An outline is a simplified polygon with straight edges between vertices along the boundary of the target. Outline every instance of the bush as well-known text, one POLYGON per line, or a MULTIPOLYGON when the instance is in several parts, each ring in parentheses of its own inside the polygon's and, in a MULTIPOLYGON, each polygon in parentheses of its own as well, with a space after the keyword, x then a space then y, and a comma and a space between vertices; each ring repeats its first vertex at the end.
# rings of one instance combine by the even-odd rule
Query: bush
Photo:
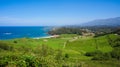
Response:
MULTIPOLYGON (((19 55, 15 54, 11 52, 12 53, 8 52, 7 53, 3 54, 5 53, 1 54, 0 59, 0 67, 5 67, 10 65, 15 65, 15 62, 19 59, 19 55)), ((13 66, 11 66, 11 67, 12 67, 13 66)))
POLYGON ((100 55, 104 54, 100 51, 98 50, 93 52, 88 52, 84 55, 87 56, 91 56, 100 55))
POLYGON ((63 55, 62 52, 63 54, 62 50, 58 49, 57 52, 56 56, 55 57, 56 60, 61 61, 63 59, 63 55))
POLYGON ((17 43, 17 41, 12 41, 15 43, 17 43))
POLYGON ((65 58, 69 58, 69 55, 67 54, 65 54, 65 58))
POLYGON ((93 57, 92 60, 107 60, 111 59, 111 54, 109 53, 102 53, 102 52, 98 50, 94 52, 88 52, 84 55, 88 56, 92 56, 93 57))
POLYGON ((0 58, 0 67, 5 67, 8 63, 8 61, 6 60, 1 60, 0 58))
POLYGON ((39 50, 34 52, 37 54, 39 54, 39 56, 41 56, 45 57, 50 55, 54 55, 54 50, 46 45, 42 44, 44 45, 39 46, 35 49, 39 50))
POLYGON ((76 34, 81 35, 82 34, 82 30, 79 28, 72 28, 64 27, 60 27, 62 28, 57 28, 48 32, 48 34, 54 35, 55 34, 59 34, 57 35, 62 34, 76 34))
POLYGON ((110 53, 103 53, 105 54, 97 55, 93 56, 92 60, 110 60, 111 58, 111 57, 110 53))
POLYGON ((112 46, 115 47, 120 47, 120 39, 119 39, 115 40, 115 41, 112 46))
POLYGON ((111 53, 112 58, 117 58, 115 59, 120 60, 120 48, 118 47, 117 47, 113 49, 111 53))
POLYGON ((12 45, 5 42, 0 41, 0 49, 7 50, 12 50, 14 48, 11 46, 12 45))
POLYGON ((108 37, 108 42, 113 48, 116 47, 120 47, 120 37, 114 38, 116 39, 110 39, 112 38, 108 37))

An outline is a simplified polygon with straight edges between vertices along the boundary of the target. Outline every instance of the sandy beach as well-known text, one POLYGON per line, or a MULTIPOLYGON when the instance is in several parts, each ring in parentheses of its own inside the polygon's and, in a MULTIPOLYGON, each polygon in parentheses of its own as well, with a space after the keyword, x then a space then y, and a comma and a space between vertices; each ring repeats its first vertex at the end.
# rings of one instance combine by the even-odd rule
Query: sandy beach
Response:
POLYGON ((45 36, 43 37, 36 37, 32 39, 38 39, 47 38, 51 38, 55 36, 45 36))

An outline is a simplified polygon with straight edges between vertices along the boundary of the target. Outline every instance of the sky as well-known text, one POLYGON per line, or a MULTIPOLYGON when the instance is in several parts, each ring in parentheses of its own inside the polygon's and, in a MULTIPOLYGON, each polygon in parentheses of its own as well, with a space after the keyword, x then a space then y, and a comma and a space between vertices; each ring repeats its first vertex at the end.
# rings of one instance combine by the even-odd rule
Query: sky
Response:
POLYGON ((120 17, 120 0, 0 0, 0 26, 47 26, 64 25, 72 25, 84 23, 90 21, 97 19, 105 19, 109 18, 120 17))

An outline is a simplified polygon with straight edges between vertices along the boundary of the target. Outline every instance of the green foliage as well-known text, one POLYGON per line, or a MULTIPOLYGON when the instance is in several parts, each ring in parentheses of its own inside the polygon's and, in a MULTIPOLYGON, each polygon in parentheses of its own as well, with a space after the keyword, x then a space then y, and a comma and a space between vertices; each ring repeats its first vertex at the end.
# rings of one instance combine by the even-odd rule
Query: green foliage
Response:
POLYGON ((98 53, 94 52, 88 52, 87 51, 86 56, 93 56, 92 60, 110 60, 112 58, 119 60, 120 60, 120 37, 115 37, 117 38, 111 39, 107 34, 107 38, 110 46, 111 45, 113 48, 114 49, 110 52, 105 53, 101 53, 97 52, 98 53))
POLYGON ((120 35, 120 26, 119 28, 112 32, 113 33, 120 35))
POLYGON ((63 28, 58 28, 54 30, 49 31, 48 33, 53 35, 56 34, 76 34, 81 35, 82 33, 82 31, 78 28, 73 28, 61 27, 63 28))
MULTIPOLYGON (((74 34, 63 34, 59 36, 61 37, 60 38, 56 38, 32 39, 27 38, 17 39, 12 40, 0 41, 0 46, 2 43, 2 47, 0 47, 0 67, 58 67, 69 66, 67 67, 73 66, 77 67, 78 66, 83 66, 89 64, 89 67, 99 67, 101 66, 97 66, 97 65, 101 65, 102 66, 100 62, 95 66, 93 66, 90 64, 86 62, 91 59, 92 59, 90 62, 93 60, 95 60, 98 62, 97 60, 102 60, 106 61, 107 60, 112 61, 109 59, 113 58, 118 59, 119 56, 119 49, 115 48, 117 47, 111 47, 108 42, 106 36, 96 37, 97 38, 87 37, 81 36, 74 34), (11 50, 7 49, 6 48, 6 47, 10 47, 9 46, 13 48, 11 50), (64 44, 64 42, 67 42, 65 46, 65 48, 63 48, 64 44), (98 47, 97 51, 96 49, 96 44, 97 42, 98 47), (43 40, 47 40, 46 42, 43 40), (113 50, 110 48, 114 48, 113 50), (116 52, 117 50, 118 52, 116 52), (96 39, 96 42, 95 40, 96 39), (114 53, 116 54, 113 54, 114 53)), ((110 35, 110 38, 114 40, 112 42, 117 38, 113 36, 115 35, 110 35)), ((107 64, 103 64, 104 67, 108 65, 107 64)), ((108 64, 111 65, 113 64, 108 64)), ((119 41, 118 39, 117 41, 119 41)), ((117 42, 116 44, 118 44, 117 42)))
POLYGON ((114 48, 111 52, 111 55, 112 57, 118 59, 116 60, 120 60, 120 47, 118 47, 114 48))
POLYGON ((105 37, 107 37, 109 45, 110 45, 114 48, 115 47, 120 47, 120 38, 118 34, 118 37, 112 38, 108 35, 105 37))
POLYGON ((97 51, 92 52, 88 52, 84 55, 88 56, 92 56, 101 55, 103 54, 101 51, 97 50, 97 51))
POLYGON ((57 52, 56 57, 55 55, 55 59, 59 62, 57 63, 61 63, 63 58, 63 55, 62 50, 58 49, 57 52))
POLYGON ((115 47, 120 47, 120 37, 119 37, 114 40, 113 41, 112 46, 115 47))
POLYGON ((16 39, 14 42, 15 43, 17 43, 16 39))
POLYGON ((101 54, 93 56, 92 60, 111 60, 111 56, 110 53, 105 53, 103 54, 99 55, 101 54))
POLYGON ((69 54, 65 54, 65 58, 69 59, 67 58, 69 58, 69 54))
POLYGON ((61 60, 62 62, 62 57, 64 56, 60 56, 59 52, 60 53, 58 50, 58 54, 56 56, 57 58, 59 53, 59 57, 60 59, 59 60, 53 59, 56 58, 52 55, 47 56, 43 57, 45 56, 40 57, 42 56, 36 56, 28 54, 24 54, 14 53, 11 52, 7 54, 0 54, 3 56, 0 56, 0 67, 7 67, 5 66, 14 67, 12 66, 11 65, 11 64, 18 67, 40 67, 38 66, 45 67, 57 67, 61 64, 62 64, 61 60))
POLYGON ((38 46, 34 49, 38 49, 33 51, 35 52, 34 53, 37 55, 42 56, 40 57, 45 57, 50 55, 54 55, 55 51, 55 50, 50 47, 47 47, 49 46, 42 44, 44 45, 38 46))
POLYGON ((0 40, 0 49, 7 50, 12 50, 13 48, 11 45, 5 42, 1 42, 0 40))
POLYGON ((40 55, 45 57, 46 56, 47 56, 49 51, 48 50, 48 46, 44 45, 42 45, 41 48, 40 52, 41 54, 40 55))
POLYGON ((108 34, 110 33, 96 33, 94 37, 98 37, 103 36, 108 34))
POLYGON ((98 50, 93 52, 88 52, 84 55, 88 56, 92 56, 93 57, 92 60, 110 60, 111 58, 111 57, 110 53, 104 53, 98 50))

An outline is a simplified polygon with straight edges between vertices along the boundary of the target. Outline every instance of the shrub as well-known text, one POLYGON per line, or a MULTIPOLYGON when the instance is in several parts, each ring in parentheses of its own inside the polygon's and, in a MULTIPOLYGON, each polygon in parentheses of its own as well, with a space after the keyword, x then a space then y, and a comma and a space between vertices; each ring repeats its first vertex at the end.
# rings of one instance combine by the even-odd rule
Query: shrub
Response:
POLYGON ((111 59, 111 54, 109 53, 102 53, 102 52, 98 50, 93 52, 88 52, 84 55, 88 56, 92 56, 93 57, 92 60, 107 60, 111 59))
POLYGON ((104 54, 100 51, 98 50, 93 52, 88 52, 84 55, 87 56, 91 56, 100 55, 104 54))
POLYGON ((38 51, 35 51, 35 53, 39 54, 41 56, 45 57, 49 55, 54 55, 54 50, 46 45, 42 44, 44 45, 40 46, 37 47, 38 51))
POLYGON ((117 47, 113 49, 111 53, 112 58, 117 58, 115 59, 120 60, 120 48, 118 47, 117 47))
POLYGON ((0 41, 0 49, 7 50, 12 50, 13 48, 11 45, 5 42, 0 41))
POLYGON ((69 58, 69 55, 67 54, 65 54, 65 58, 69 58))
POLYGON ((7 62, 9 61, 5 60, 0 59, 0 67, 4 67, 9 63, 7 62))
POLYGON ((120 41, 116 41, 113 43, 113 47, 120 47, 120 41))
POLYGON ((103 53, 105 54, 97 55, 93 56, 92 60, 110 60, 111 58, 111 57, 110 53, 103 53))
POLYGON ((17 41, 12 41, 15 43, 17 43, 17 41))
POLYGON ((60 28, 55 28, 55 29, 48 32, 48 34, 54 35, 55 34, 59 34, 57 35, 62 34, 76 34, 81 35, 82 34, 82 30, 79 28, 70 28, 66 27, 62 27, 60 28))
POLYGON ((120 47, 120 37, 114 38, 116 39, 110 39, 112 38, 108 37, 108 42, 113 48, 116 47, 120 47))

